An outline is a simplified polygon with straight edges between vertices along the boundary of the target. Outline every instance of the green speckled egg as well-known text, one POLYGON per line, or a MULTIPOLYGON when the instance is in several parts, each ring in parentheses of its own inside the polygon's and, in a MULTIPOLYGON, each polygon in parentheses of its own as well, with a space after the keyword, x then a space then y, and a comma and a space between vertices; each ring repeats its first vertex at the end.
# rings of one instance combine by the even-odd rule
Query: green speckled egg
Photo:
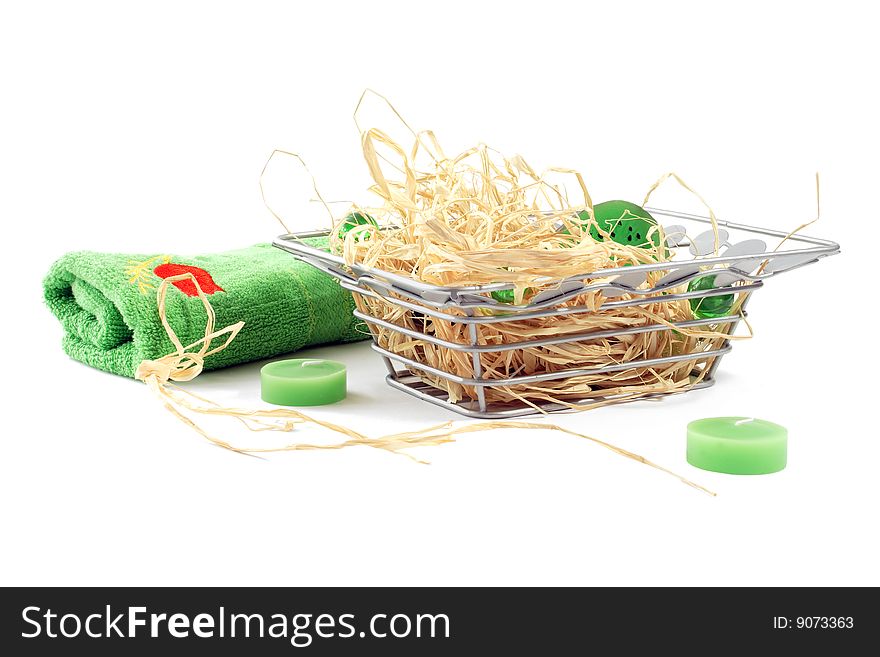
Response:
MULTIPOLYGON (((614 242, 624 245, 642 248, 660 247, 660 230, 655 230, 649 235, 650 229, 658 224, 649 213, 636 204, 621 200, 611 200, 594 205, 593 209, 596 224, 590 226, 590 234, 596 241, 603 241, 607 239, 599 232, 598 227, 608 233, 614 242)), ((578 214, 584 222, 588 221, 589 215, 585 210, 578 214)))

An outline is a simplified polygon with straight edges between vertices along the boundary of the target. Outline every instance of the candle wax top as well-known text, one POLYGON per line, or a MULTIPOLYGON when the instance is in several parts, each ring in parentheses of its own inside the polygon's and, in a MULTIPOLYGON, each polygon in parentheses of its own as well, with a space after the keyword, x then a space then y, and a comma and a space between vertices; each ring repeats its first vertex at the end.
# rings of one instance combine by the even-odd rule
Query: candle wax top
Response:
POLYGON ((261 372, 268 376, 283 378, 304 379, 321 379, 345 370, 345 364, 336 361, 317 359, 289 359, 270 363, 263 367, 261 372))

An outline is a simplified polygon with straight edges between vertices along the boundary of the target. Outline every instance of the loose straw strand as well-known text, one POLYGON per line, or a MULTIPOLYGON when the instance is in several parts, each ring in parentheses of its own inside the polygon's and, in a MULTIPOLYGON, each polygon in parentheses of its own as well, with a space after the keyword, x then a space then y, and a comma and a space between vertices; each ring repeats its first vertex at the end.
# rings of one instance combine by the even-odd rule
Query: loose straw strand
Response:
POLYGON ((214 330, 215 314, 209 300, 192 274, 186 273, 164 279, 157 292, 157 310, 162 324, 176 351, 158 359, 143 361, 137 369, 136 378, 144 382, 160 399, 169 412, 212 444, 237 453, 253 456, 265 453, 306 450, 332 450, 355 446, 369 446, 405 456, 420 463, 426 463, 402 450, 411 447, 439 445, 453 441, 456 435, 506 428, 556 431, 591 441, 617 454, 674 476, 687 485, 711 495, 715 493, 639 455, 596 438, 552 424, 508 421, 486 422, 456 426, 450 422, 411 432, 391 434, 375 439, 343 426, 320 420, 290 409, 238 409, 225 407, 176 386, 171 382, 191 380, 202 371, 205 358, 225 349, 244 327, 243 321, 220 330, 214 330), (212 436, 184 413, 181 409, 204 415, 232 417, 241 420, 285 420, 278 424, 262 423, 260 430, 293 431, 297 423, 310 423, 349 437, 346 441, 330 444, 292 443, 281 447, 249 448, 238 447, 212 436), (205 337, 188 346, 184 346, 168 321, 166 302, 169 285, 181 280, 191 280, 206 311, 205 337), (212 341, 224 335, 227 340, 212 348, 212 341), (201 401, 204 405, 193 403, 188 397, 201 401))
POLYGON ((334 219, 333 212, 321 194, 314 176, 309 169, 304 160, 299 154, 281 149, 274 149, 264 164, 259 177, 259 187, 262 200, 264 205, 281 225, 287 235, 292 233, 281 216, 275 211, 268 201, 266 197, 264 182, 265 175, 270 164, 276 155, 284 155, 296 159, 309 177, 318 200, 323 206, 327 212, 332 225, 334 219))
MULTIPOLYGON (((820 198, 820 188, 819 173, 816 171, 815 175, 816 207, 817 212, 815 218, 800 225, 785 236, 777 245, 774 250, 774 253, 778 251, 782 245, 796 234, 820 220, 821 215, 820 198)), ((762 272, 767 263, 763 263, 758 273, 762 272)))
POLYGON ((674 172, 668 172, 660 177, 649 189, 644 198, 642 205, 646 207, 652 194, 667 180, 671 178, 675 180, 679 185, 698 199, 708 212, 714 235, 714 252, 716 256, 720 248, 719 229, 716 216, 713 210, 706 200, 682 179, 679 175, 674 172))

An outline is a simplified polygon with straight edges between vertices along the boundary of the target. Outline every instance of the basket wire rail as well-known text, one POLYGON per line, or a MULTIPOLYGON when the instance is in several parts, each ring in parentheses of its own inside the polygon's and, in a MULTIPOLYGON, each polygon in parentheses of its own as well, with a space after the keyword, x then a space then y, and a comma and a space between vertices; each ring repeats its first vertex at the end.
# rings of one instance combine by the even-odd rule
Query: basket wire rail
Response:
MULTIPOLYGON (((355 295, 358 302, 354 315, 368 326, 373 338, 372 348, 382 357, 388 371, 386 381, 393 387, 423 400, 471 417, 490 419, 569 411, 577 399, 566 404, 544 401, 513 403, 487 402, 485 391, 490 387, 506 388, 574 377, 611 374, 679 362, 693 362, 706 369, 691 372, 692 384, 680 389, 636 396, 639 400, 712 386, 721 359, 733 348, 728 338, 703 350, 652 358, 640 358, 602 366, 497 378, 486 376, 480 354, 534 348, 576 342, 585 343, 614 337, 697 327, 722 327, 731 336, 744 316, 748 300, 767 280, 783 272, 797 269, 839 252, 840 246, 832 241, 799 235, 788 237, 786 250, 771 251, 762 237, 785 239, 785 232, 718 220, 718 243, 723 248, 716 251, 716 234, 708 217, 654 208, 645 208, 663 225, 667 248, 675 252, 674 260, 634 266, 603 269, 548 283, 527 304, 517 305, 494 300, 492 292, 513 289, 511 284, 453 287, 438 286, 357 264, 347 265, 341 257, 310 245, 302 240, 329 235, 328 230, 294 233, 278 237, 272 244, 331 276, 355 295), (736 315, 674 322, 670 325, 657 323, 627 328, 576 333, 497 344, 478 344, 478 325, 596 312, 585 305, 559 305, 593 290, 603 294, 602 310, 643 304, 735 294, 745 296, 736 315), (382 346, 381 330, 470 356, 473 365, 470 377, 448 372, 382 346), (429 332, 391 322, 369 312, 370 302, 395 305, 411 317, 424 317, 465 327, 468 340, 463 343, 450 341, 429 332), (475 397, 452 402, 446 389, 429 382, 434 378, 471 388, 475 397), (705 275, 715 275, 714 289, 669 292, 705 275), (644 287, 648 272, 666 272, 653 286, 644 287), (702 231, 690 238, 687 225, 667 224, 667 220, 681 221, 702 231)), ((583 404, 625 402, 635 398, 625 393, 584 398, 583 404)))

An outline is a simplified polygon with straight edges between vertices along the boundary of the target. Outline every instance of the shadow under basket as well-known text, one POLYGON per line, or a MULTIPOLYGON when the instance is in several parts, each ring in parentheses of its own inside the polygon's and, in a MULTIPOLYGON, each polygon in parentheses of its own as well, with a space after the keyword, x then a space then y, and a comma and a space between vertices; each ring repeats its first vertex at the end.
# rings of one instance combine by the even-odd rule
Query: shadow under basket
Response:
POLYGON ((373 337, 372 348, 382 356, 388 370, 387 383, 408 394, 473 418, 504 418, 583 409, 596 405, 675 394, 712 385, 720 361, 732 348, 729 338, 743 319, 748 298, 770 278, 840 252, 835 242, 797 235, 786 240, 787 250, 769 251, 761 236, 783 239, 786 233, 718 220, 718 236, 706 217, 648 208, 657 221, 673 219, 685 224, 663 225, 667 246, 674 255, 672 261, 600 270, 536 286, 527 303, 517 305, 498 293, 513 286, 502 284, 444 288, 360 265, 347 266, 341 257, 313 247, 300 240, 327 235, 327 231, 283 235, 273 244, 338 279, 355 296, 355 315, 365 323, 373 337), (691 313, 693 299, 732 298, 730 314, 702 318, 691 313), (712 288, 689 291, 689 282, 714 276, 712 288))

